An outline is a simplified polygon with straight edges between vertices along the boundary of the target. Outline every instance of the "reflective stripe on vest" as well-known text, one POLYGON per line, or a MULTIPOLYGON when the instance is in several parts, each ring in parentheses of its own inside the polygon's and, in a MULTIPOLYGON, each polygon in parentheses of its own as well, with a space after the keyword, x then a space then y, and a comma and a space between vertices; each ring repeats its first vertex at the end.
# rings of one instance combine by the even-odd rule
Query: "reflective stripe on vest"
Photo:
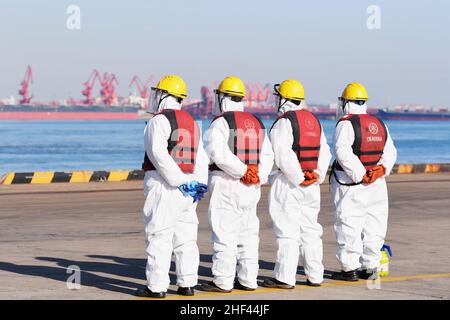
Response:
POLYGON ((319 121, 314 114, 307 110, 302 109, 300 110, 290 111, 286 112, 277 119, 274 124, 280 119, 284 118, 289 120, 291 124, 293 132, 293 140, 292 149, 296 154, 302 170, 313 170, 317 169, 320 150, 322 128, 319 121))
MULTIPOLYGON (((342 118, 338 121, 338 123, 342 121, 349 121, 352 125, 355 135, 355 139, 352 146, 353 152, 360 160, 366 170, 369 170, 376 166, 381 158, 383 153, 387 138, 387 130, 384 123, 378 118, 372 115, 366 114, 362 114, 358 115, 349 115, 342 118)), ((339 163, 337 163, 336 168, 338 170, 343 170, 339 163)))
MULTIPOLYGON (((196 157, 200 136, 200 131, 198 125, 190 114, 183 110, 177 110, 167 109, 157 113, 165 116, 169 121, 171 128, 170 138, 168 140, 168 151, 169 153, 180 168, 185 173, 194 173, 196 157)), ((144 171, 155 170, 155 166, 151 162, 146 153, 144 155, 144 162, 142 167, 144 171)))
MULTIPOLYGON (((259 118, 252 114, 247 112, 234 111, 230 111, 216 117, 213 121, 222 117, 226 120, 230 130, 228 142, 231 151, 245 164, 260 164, 260 153, 265 134, 264 131, 265 127, 259 118)), ((221 170, 214 164, 210 166, 210 170, 221 170)))

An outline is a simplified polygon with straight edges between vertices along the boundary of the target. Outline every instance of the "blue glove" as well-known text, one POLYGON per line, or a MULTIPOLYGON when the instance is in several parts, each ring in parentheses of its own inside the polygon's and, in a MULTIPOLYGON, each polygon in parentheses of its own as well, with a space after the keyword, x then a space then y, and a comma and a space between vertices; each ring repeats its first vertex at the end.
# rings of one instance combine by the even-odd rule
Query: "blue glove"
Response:
POLYGON ((195 187, 197 182, 196 181, 193 181, 186 183, 179 186, 178 189, 182 192, 184 196, 188 196, 195 197, 196 195, 195 187))
POLYGON ((196 196, 194 198, 194 202, 201 201, 199 200, 203 199, 204 195, 208 190, 207 186, 206 184, 198 183, 195 188, 196 192, 196 196))
POLYGON ((184 196, 190 196, 193 198, 194 202, 200 201, 204 196, 204 195, 207 191, 207 185, 200 183, 196 181, 190 181, 190 182, 183 184, 178 187, 181 192, 182 192, 184 196))

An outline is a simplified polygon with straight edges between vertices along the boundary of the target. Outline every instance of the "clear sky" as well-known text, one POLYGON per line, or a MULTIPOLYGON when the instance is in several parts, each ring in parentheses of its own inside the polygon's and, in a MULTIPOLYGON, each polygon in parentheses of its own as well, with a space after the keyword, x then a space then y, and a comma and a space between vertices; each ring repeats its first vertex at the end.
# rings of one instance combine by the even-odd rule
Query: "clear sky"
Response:
POLYGON ((240 76, 245 82, 275 83, 287 78, 296 78, 304 84, 308 102, 327 103, 334 101, 348 82, 358 81, 367 86, 372 104, 418 103, 450 106, 450 2, 444 0, 422 1, 391 0, 319 1, 278 0, 266 1, 237 0, 217 1, 208 0, 174 1, 92 1, 78 0, 64 1, 0 0, 0 99, 16 93, 28 63, 33 66, 35 82, 31 89, 37 100, 61 99, 68 97, 81 98, 82 84, 94 68, 115 73, 120 80, 119 95, 127 95, 129 82, 135 73, 146 79, 151 74, 159 77, 168 73, 180 74, 187 81, 190 97, 199 97, 200 86, 230 75, 240 76), (81 8, 81 30, 67 30, 67 8, 72 3, 81 8), (365 24, 369 16, 365 11, 373 3, 381 8, 381 30, 369 30, 365 24))

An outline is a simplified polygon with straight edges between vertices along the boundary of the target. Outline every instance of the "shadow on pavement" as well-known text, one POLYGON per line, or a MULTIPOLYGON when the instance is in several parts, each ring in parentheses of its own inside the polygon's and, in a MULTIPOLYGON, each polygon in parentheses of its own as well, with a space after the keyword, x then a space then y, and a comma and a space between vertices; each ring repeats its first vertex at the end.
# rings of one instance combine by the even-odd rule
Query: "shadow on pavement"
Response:
MULTIPOLYGON (((104 255, 87 255, 88 258, 106 260, 111 262, 97 261, 80 261, 51 257, 36 257, 36 260, 51 262, 57 266, 28 265, 21 265, 5 262, 0 262, 0 270, 6 271, 18 274, 41 277, 63 282, 67 281, 71 274, 66 272, 68 267, 74 265, 79 267, 81 271, 81 285, 125 294, 134 295, 137 288, 143 288, 145 285, 145 273, 146 259, 134 258, 128 258, 104 255), (117 277, 132 278, 140 281, 136 282, 116 278, 117 277), (115 277, 104 276, 99 274, 108 274, 115 277)), ((199 279, 199 284, 206 283, 210 281, 212 277, 211 268, 203 264, 212 264, 212 255, 208 254, 201 254, 200 259, 199 276, 209 278, 207 279, 199 279)), ((272 262, 259 260, 260 269, 269 270, 273 270, 275 264, 272 262)), ((176 283, 175 264, 172 260, 169 276, 172 284, 176 283)), ((325 270, 325 278, 331 278, 333 271, 325 270)), ((297 273, 301 275, 305 275, 303 267, 299 267, 297 273)), ((263 276, 259 276, 257 280, 262 281, 267 277, 263 276)), ((177 293, 169 289, 167 293, 177 293)), ((298 281, 297 284, 305 284, 305 282, 298 281)))
POLYGON ((102 276, 92 273, 82 269, 81 265, 86 264, 79 261, 73 261, 62 259, 52 259, 53 261, 58 260, 59 267, 34 265, 20 265, 4 262, 0 262, 0 270, 6 271, 18 274, 41 277, 63 282, 66 282, 72 273, 67 273, 67 267, 71 265, 76 265, 80 266, 81 272, 81 285, 84 286, 94 287, 99 289, 128 294, 134 294, 136 286, 136 283, 102 276))

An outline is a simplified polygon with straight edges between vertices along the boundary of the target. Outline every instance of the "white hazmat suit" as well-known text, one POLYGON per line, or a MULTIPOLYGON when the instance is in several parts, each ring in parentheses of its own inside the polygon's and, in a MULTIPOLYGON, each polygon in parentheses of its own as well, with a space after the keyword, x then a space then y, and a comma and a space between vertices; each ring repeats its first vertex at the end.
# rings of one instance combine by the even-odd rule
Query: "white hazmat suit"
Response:
MULTIPOLYGON (((314 170, 319 176, 318 181, 310 186, 300 186, 304 179, 304 174, 296 154, 291 148, 294 140, 292 126, 290 120, 284 118, 277 121, 270 132, 270 137, 275 156, 275 163, 279 169, 270 178, 272 184, 269 195, 269 207, 278 246, 277 256, 274 274, 277 280, 290 285, 295 286, 298 261, 301 255, 306 276, 310 282, 320 284, 323 280, 324 268, 322 262, 323 253, 321 236, 323 231, 321 226, 318 222, 318 216, 320 208, 320 185, 325 179, 331 158, 331 153, 324 133, 321 134, 318 168, 314 170)), ((288 101, 283 103, 282 112, 298 110, 303 108, 303 102, 298 106, 288 101)))
MULTIPOLYGON (((209 186, 211 193, 209 212, 209 222, 212 229, 212 237, 214 253, 212 271, 215 285, 224 290, 232 290, 236 273, 240 283, 249 288, 257 288, 259 232, 259 220, 257 216, 257 207, 260 197, 260 185, 246 185, 239 180, 246 173, 247 167, 231 150, 228 144, 229 132, 229 126, 224 118, 217 118, 205 133, 205 149, 212 163, 216 164, 222 171, 211 171, 209 186)), ((273 154, 271 145, 267 135, 265 135, 260 156, 259 173, 261 184, 266 183, 273 164, 273 154)), ((243 103, 231 101, 228 97, 222 100, 222 111, 243 111, 243 103)))
MULTIPOLYGON (((171 131, 171 127, 167 118, 162 115, 157 115, 149 120, 144 132, 144 141, 146 153, 156 170, 145 172, 144 185, 145 204, 143 208, 148 258, 147 257, 146 275, 148 288, 153 292, 166 292, 170 284, 169 275, 172 253, 175 257, 177 283, 178 287, 193 287, 197 285, 199 260, 199 252, 197 244, 197 237, 198 221, 196 213, 196 204, 191 197, 184 196, 178 188, 182 184, 195 180, 202 183, 207 183, 208 169, 208 159, 200 138, 193 174, 184 174, 168 152, 167 146, 171 131)), ((162 100, 158 110, 173 109, 179 110, 181 106, 174 97, 169 96, 162 100)))
MULTIPOLYGON (((368 269, 375 269, 379 267, 381 256, 381 250, 387 230, 388 214, 388 193, 385 178, 381 177, 371 184, 361 184, 353 186, 340 185, 333 176, 332 181, 332 197, 335 207, 335 229, 338 245, 337 258, 341 265, 343 271, 348 272, 359 268, 368 269)), ((334 150, 336 158, 342 167, 344 171, 335 170, 338 180, 345 184, 361 182, 366 173, 366 169, 358 158, 353 152, 352 145, 356 136, 350 121, 342 121, 337 124, 334 137, 334 150)), ((396 161, 397 152, 389 133, 387 131, 387 139, 382 156, 378 164, 382 165, 386 168, 385 176, 389 175, 396 161)), ((346 102, 344 114, 367 114, 366 105, 360 106, 352 102, 346 102)))

